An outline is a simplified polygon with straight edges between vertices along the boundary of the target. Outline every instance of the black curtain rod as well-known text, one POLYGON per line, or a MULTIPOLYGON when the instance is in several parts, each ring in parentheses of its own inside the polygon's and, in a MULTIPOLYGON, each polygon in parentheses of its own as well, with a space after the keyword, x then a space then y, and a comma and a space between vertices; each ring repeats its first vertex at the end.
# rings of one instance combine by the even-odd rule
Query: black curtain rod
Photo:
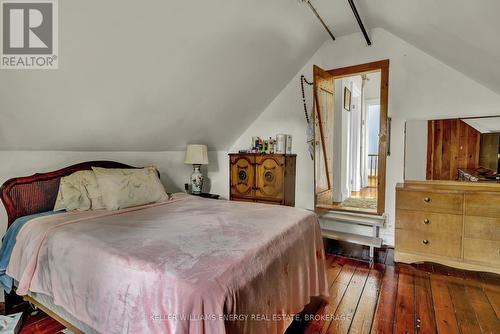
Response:
POLYGON ((354 0, 348 0, 354 15, 361 30, 368 45, 369 46, 373 45, 372 44, 370 39, 365 28, 357 9, 354 3, 354 0))
POLYGON ((326 24, 317 11, 313 6, 310 1, 311 0, 306 0, 306 1, 310 8, 321 23, 328 33, 333 40, 335 41, 335 38, 333 34, 326 24))

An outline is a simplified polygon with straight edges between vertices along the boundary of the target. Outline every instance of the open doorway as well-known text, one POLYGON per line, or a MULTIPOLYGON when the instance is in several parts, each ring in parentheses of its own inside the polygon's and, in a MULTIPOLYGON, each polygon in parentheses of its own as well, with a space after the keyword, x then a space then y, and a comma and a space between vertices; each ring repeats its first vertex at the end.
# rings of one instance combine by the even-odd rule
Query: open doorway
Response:
POLYGON ((315 136, 316 140, 315 163, 316 209, 323 209, 358 212, 373 214, 383 214, 385 205, 385 168, 387 145, 386 141, 387 127, 387 98, 388 60, 374 63, 327 71, 315 67, 315 136))

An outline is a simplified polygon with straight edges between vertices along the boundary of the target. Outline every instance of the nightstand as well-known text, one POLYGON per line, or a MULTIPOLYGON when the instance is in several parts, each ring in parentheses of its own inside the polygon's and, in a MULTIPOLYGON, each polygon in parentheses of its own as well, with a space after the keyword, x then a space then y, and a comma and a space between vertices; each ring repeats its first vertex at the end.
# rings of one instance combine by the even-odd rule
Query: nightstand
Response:
POLYGON ((190 194, 194 196, 197 196, 205 198, 214 199, 219 199, 220 197, 220 195, 207 193, 193 194, 189 192, 189 186, 186 182, 184 185, 184 186, 186 193, 190 194))
POLYGON ((207 193, 201 193, 199 194, 192 194, 193 196, 197 196, 205 198, 214 199, 219 199, 220 195, 207 193))

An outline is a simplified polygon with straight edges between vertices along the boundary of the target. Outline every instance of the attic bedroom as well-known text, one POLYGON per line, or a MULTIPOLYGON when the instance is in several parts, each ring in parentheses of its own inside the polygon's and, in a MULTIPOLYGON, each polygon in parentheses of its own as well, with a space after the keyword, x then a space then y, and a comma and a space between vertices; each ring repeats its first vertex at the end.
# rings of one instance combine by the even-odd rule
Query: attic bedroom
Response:
POLYGON ((500 61, 500 2, 491 0, 394 0, 158 1, 0 0, 0 257, 0 334, 115 334, 134 333, 219 334, 411 333, 438 334, 500 333, 500 61))

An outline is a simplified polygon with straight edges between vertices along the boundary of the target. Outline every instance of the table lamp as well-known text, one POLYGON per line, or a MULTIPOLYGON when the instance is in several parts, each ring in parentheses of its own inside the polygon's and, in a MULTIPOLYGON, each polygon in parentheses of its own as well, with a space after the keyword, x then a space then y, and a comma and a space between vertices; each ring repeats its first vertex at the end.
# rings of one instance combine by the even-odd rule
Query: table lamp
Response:
POLYGON ((192 194, 200 194, 202 190, 203 182, 203 175, 200 170, 200 166, 208 164, 208 151, 206 145, 192 144, 187 146, 185 161, 185 164, 189 164, 193 165, 193 172, 190 179, 192 188, 192 194))

